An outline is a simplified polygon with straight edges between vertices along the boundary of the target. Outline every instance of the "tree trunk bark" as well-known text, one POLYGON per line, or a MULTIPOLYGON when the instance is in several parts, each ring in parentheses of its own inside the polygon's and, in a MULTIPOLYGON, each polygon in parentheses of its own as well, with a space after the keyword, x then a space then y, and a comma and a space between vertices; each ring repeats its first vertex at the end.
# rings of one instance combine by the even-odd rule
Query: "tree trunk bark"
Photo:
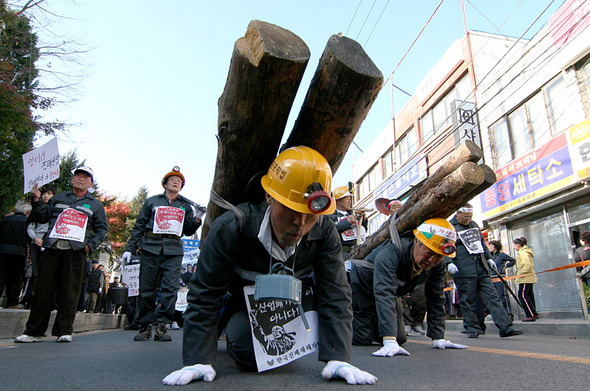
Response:
MULTIPOLYGON (((400 213, 396 228, 400 234, 413 229, 429 218, 438 217, 446 218, 454 212, 465 203, 467 195, 483 183, 485 179, 484 169, 473 162, 465 162, 460 167, 444 178, 435 186, 427 190, 420 187, 416 202, 406 207, 404 211, 400 213)), ((366 256, 376 247, 389 237, 389 230, 390 218, 375 233, 367 238, 362 244, 351 249, 348 259, 362 259, 366 256)))
POLYGON ((306 145, 316 150, 326 158, 335 174, 343 160, 347 151, 382 87, 383 75, 358 43, 350 38, 333 35, 328 41, 298 117, 284 148, 301 145, 306 145))
MULTIPOLYGON (((235 44, 225 88, 218 102, 218 151, 212 189, 224 199, 235 205, 246 201, 246 188, 250 179, 259 172, 267 170, 277 154, 291 108, 311 53, 304 41, 290 31, 269 23, 254 20, 249 24, 245 36, 237 40, 235 44)), ((225 210, 210 200, 201 236, 205 239, 211 224, 225 210)))
POLYGON ((446 177, 466 162, 470 162, 477 163, 483 156, 483 152, 472 140, 465 140, 443 163, 437 170, 419 185, 416 188, 404 205, 400 210, 399 215, 403 214, 405 210, 415 204, 424 193, 436 186, 446 177))

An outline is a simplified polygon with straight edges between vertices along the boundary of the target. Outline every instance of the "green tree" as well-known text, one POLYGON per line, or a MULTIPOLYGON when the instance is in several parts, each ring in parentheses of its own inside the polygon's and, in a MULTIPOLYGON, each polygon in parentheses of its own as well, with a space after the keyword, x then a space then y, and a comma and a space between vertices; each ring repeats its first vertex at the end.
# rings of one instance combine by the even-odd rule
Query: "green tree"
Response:
POLYGON ((0 212, 8 212, 17 199, 22 198, 23 180, 23 174, 22 155, 32 149, 34 136, 39 127, 31 111, 39 106, 39 100, 34 92, 38 74, 35 64, 39 56, 37 48, 37 37, 33 32, 28 19, 22 15, 18 15, 7 8, 4 0, 0 0, 0 184, 0 212))
POLYGON ((138 192, 134 197, 129 203, 130 212, 126 220, 126 224, 129 234, 130 235, 135 225, 137 218, 142 207, 145 202, 149 196, 147 188, 143 185, 138 191, 138 192))

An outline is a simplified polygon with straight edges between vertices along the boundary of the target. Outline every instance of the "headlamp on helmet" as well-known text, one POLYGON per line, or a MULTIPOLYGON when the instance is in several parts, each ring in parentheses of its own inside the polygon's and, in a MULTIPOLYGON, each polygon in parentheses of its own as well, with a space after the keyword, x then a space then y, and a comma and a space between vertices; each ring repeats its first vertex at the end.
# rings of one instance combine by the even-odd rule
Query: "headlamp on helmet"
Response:
POLYGON ((185 181, 185 179, 178 166, 174 166, 170 172, 169 172, 163 177, 162 182, 162 186, 164 186, 167 182, 169 177, 173 176, 177 176, 181 178, 182 182, 181 188, 182 187, 184 187, 185 181))
POLYGON ((329 208, 332 202, 332 198, 330 196, 322 187, 320 183, 314 182, 308 186, 307 191, 303 196, 307 201, 307 205, 309 209, 312 213, 317 214, 323 212, 329 208))

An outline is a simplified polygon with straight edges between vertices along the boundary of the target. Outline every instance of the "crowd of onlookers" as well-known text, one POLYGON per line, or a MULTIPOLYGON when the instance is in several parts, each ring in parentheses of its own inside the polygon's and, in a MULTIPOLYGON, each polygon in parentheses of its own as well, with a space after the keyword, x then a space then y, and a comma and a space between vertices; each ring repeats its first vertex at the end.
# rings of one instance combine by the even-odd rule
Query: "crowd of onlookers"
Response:
MULTIPOLYGON (((32 209, 30 204, 19 200, 15 205, 14 212, 4 215, 0 221, 0 307, 12 309, 30 309, 39 271, 39 261, 43 250, 43 237, 48 230, 48 223, 29 222, 28 217, 32 209)), ((97 260, 92 261, 88 258, 86 262, 86 268, 84 280, 77 307, 77 312, 104 313, 124 313, 124 309, 121 304, 117 304, 112 300, 110 289, 122 287, 118 276, 114 276, 111 282, 111 273, 99 264, 97 260)), ((43 202, 46 203, 57 193, 53 187, 44 187, 41 191, 43 202)))

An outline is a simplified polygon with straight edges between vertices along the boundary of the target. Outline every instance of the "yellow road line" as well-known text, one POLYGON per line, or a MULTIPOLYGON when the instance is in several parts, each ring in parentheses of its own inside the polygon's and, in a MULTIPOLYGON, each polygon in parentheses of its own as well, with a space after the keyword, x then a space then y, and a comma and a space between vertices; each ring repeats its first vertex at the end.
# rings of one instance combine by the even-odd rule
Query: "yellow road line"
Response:
MULTIPOLYGON (((528 352, 523 352, 507 350, 495 349, 469 346, 469 350, 477 351, 481 352, 499 354, 513 356, 532 358, 549 360, 567 362, 577 363, 581 364, 590 365, 590 359, 588 358, 575 357, 544 354, 528 352)), ((432 345, 432 342, 422 341, 415 341, 408 341, 405 343, 414 343, 426 345, 432 345)))

